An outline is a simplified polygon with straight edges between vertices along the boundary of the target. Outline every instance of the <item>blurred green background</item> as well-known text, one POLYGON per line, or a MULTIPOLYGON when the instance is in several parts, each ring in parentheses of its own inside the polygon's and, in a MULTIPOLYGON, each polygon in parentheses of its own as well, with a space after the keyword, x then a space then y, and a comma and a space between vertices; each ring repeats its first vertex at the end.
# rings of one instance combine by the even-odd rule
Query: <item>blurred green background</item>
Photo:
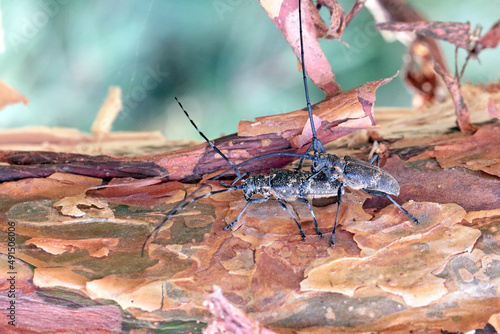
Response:
MULTIPOLYGON (((29 105, 10 106, 0 112, 0 129, 36 125, 74 127, 87 132, 111 85, 122 87, 124 107, 112 130, 159 130, 169 139, 200 139, 178 107, 173 97, 177 96, 204 132, 211 138, 235 132, 240 119, 252 120, 258 116, 287 112, 306 107, 301 78, 293 52, 257 0, 43 0, 0 1, 6 50, 0 54, 0 79, 14 87, 30 99, 29 105)), ((338 41, 321 41, 323 48, 343 89, 347 90, 369 81, 387 77, 402 69, 405 47, 398 42, 386 43, 379 34, 372 31, 373 19, 367 10, 363 9, 344 34, 344 40, 353 46, 351 50, 338 41)), ((457 0, 415 0, 409 2, 430 20, 470 22, 473 27, 480 22, 486 32, 500 16, 500 0, 461 1, 457 0)), ((464 80, 474 83, 496 81, 500 75, 499 57, 500 49, 484 51, 480 58, 481 63, 472 60, 465 73, 464 80)), ((411 106, 411 96, 403 85, 401 78, 397 78, 377 91, 377 106, 411 106)), ((441 42, 449 64, 453 64, 454 47, 441 42)), ((324 94, 310 84, 312 103, 321 100, 324 94)), ((355 1, 340 1, 348 11, 355 1)))

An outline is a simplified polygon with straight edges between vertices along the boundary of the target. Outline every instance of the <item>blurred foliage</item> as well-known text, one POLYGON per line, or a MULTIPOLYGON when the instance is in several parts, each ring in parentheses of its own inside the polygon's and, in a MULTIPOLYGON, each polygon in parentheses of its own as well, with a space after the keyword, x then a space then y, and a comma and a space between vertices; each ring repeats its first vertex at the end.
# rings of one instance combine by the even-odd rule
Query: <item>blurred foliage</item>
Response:
MULTIPOLYGON (((40 125, 74 127, 87 132, 111 84, 122 87, 125 107, 115 124, 114 130, 160 130, 169 139, 199 138, 174 101, 174 95, 181 100, 194 119, 210 138, 236 131, 239 120, 296 110, 305 107, 303 87, 295 56, 276 27, 256 0, 193 0, 189 1, 131 0, 26 0, 1 2, 6 49, 0 56, 0 78, 16 88, 30 99, 30 106, 13 105, 0 113, 0 128, 40 125)), ((405 47, 398 43, 386 43, 373 28, 373 19, 365 8, 354 20, 343 37, 351 49, 337 41, 321 41, 341 87, 346 90, 369 81, 392 75, 402 68, 405 47)), ((486 31, 498 18, 500 2, 487 0, 473 1, 447 1, 413 0, 412 4, 430 20, 471 22, 472 28, 480 22, 486 31)), ((479 82, 497 81, 500 74, 498 49, 481 53, 481 63, 472 61, 466 71, 464 81, 479 82)), ((378 91, 377 106, 411 106, 411 96, 399 78, 378 91)), ((453 47, 442 43, 449 65, 453 64, 453 47)), ((324 94, 310 85, 312 102, 320 101, 324 94)), ((340 2, 348 11, 354 2, 345 0, 340 2)))

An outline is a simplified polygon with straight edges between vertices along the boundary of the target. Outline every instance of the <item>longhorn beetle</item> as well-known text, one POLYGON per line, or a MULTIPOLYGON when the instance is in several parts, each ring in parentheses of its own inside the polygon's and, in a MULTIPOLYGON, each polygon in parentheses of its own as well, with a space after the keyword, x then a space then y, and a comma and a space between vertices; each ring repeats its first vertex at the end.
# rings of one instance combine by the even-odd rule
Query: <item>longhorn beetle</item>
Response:
MULTIPOLYGON (((284 201, 290 201, 297 200, 307 205, 310 212, 318 235, 322 237, 315 215, 308 200, 310 199, 325 198, 337 196, 340 184, 338 180, 332 180, 325 174, 318 173, 314 175, 310 172, 280 169, 271 171, 269 175, 261 174, 257 175, 245 174, 241 174, 237 167, 200 131, 180 102, 176 99, 179 105, 191 123, 208 144, 225 160, 231 165, 237 176, 236 180, 229 185, 222 182, 220 183, 228 189, 213 191, 206 194, 194 197, 194 194, 209 184, 206 184, 199 188, 173 209, 169 211, 163 220, 148 236, 142 247, 142 253, 143 253, 148 240, 156 235, 164 224, 174 215, 190 204, 205 197, 216 194, 234 190, 242 190, 247 203, 237 216, 235 220, 223 228, 225 230, 232 228, 238 221, 250 203, 262 203, 268 201, 272 195, 277 201, 290 215, 296 224, 300 232, 302 240, 305 240, 306 236, 301 226, 291 211, 289 210, 284 201), (237 180, 242 180, 240 185, 234 185, 237 180), (263 197, 252 197, 257 194, 263 197)), ((218 175, 219 177, 226 173, 218 175)))
POLYGON ((148 237, 143 246, 143 251, 148 240, 155 235, 168 219, 188 205, 200 199, 210 195, 227 191, 240 189, 244 191, 245 198, 248 202, 234 221, 223 229, 229 229, 237 222, 250 203, 267 201, 272 194, 286 210, 287 210, 297 225, 304 240, 305 236, 302 229, 293 215, 281 200, 288 200, 295 199, 307 203, 316 227, 317 233, 321 236, 313 211, 307 199, 337 196, 337 211, 334 226, 330 240, 330 245, 334 245, 334 237, 345 186, 355 189, 360 189, 369 194, 377 196, 385 196, 409 217, 413 222, 418 224, 418 220, 411 214, 392 199, 390 195, 398 195, 400 190, 398 182, 388 173, 379 168, 377 156, 368 163, 348 156, 342 159, 335 155, 327 154, 321 142, 317 137, 312 115, 311 105, 308 90, 303 47, 301 8, 301 0, 298 0, 300 40, 302 72, 307 105, 312 132, 312 142, 305 154, 301 154, 278 152, 252 158, 239 164, 235 165, 200 132, 180 103, 177 101, 193 125, 214 150, 219 153, 232 167, 211 180, 216 180, 233 169, 237 177, 230 185, 220 182, 229 189, 216 191, 194 198, 194 194, 209 185, 204 185, 196 190, 175 208, 169 212, 163 221, 148 237), (309 159, 313 161, 311 172, 289 171, 283 170, 273 171, 271 175, 257 175, 242 179, 247 174, 241 174, 237 167, 256 160, 275 156, 293 156, 301 158, 298 169, 302 168, 304 159, 309 159), (251 198, 256 193, 262 194, 264 198, 251 198), (238 186, 233 185, 240 179, 242 183, 238 186), (307 154, 311 149, 315 150, 313 155, 307 154), (377 160, 377 167, 371 164, 377 160), (192 199, 186 202, 188 198, 192 199))
MULTIPOLYGON (((334 245, 334 239, 340 206, 345 187, 360 190, 372 195, 386 197, 404 213, 417 225, 419 220, 406 210, 393 199, 390 195, 399 195, 400 189, 398 182, 388 173, 379 168, 378 163, 378 157, 376 156, 368 163, 358 159, 347 156, 343 158, 327 153, 317 136, 312 114, 312 110, 309 96, 306 72, 303 42, 301 0, 298 0, 300 49, 302 72, 307 106, 312 133, 312 142, 305 154, 300 154, 277 152, 253 158, 246 161, 240 165, 259 159, 275 156, 295 156, 301 158, 297 169, 301 169, 305 158, 313 161, 310 178, 303 182, 298 195, 303 195, 308 186, 308 183, 320 175, 326 175, 330 182, 339 184, 337 195, 337 203, 338 209, 336 215, 333 231, 330 240, 330 245, 334 245), (313 155, 308 154, 311 149, 315 150, 313 155), (377 166, 372 165, 377 160, 377 166)), ((240 179, 240 173, 236 172, 237 177, 233 183, 240 179)))

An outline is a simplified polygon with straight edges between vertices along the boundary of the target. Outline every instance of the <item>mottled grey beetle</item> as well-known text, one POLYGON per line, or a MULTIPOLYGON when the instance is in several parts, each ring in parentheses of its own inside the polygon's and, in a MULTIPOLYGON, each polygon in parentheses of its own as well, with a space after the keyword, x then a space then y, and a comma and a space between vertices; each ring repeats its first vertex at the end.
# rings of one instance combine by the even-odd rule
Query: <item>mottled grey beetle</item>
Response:
MULTIPOLYGON (((154 237, 169 219, 190 204, 203 198, 216 194, 234 190, 242 190, 247 203, 237 216, 235 220, 223 228, 225 230, 232 228, 238 221, 250 203, 262 203, 268 201, 272 196, 290 215, 296 224, 300 232, 303 241, 306 237, 305 232, 291 211, 289 210, 284 201, 298 201, 307 204, 308 208, 310 212, 318 235, 322 237, 322 233, 318 226, 317 221, 309 201, 310 199, 327 198, 337 196, 339 192, 340 181, 332 179, 322 172, 315 175, 309 172, 294 170, 272 170, 269 175, 259 174, 260 175, 241 174, 238 169, 239 165, 235 165, 201 132, 182 105, 176 98, 179 105, 192 124, 199 133, 216 152, 232 166, 231 170, 235 171, 237 178, 230 184, 220 183, 228 189, 214 191, 195 197, 193 195, 208 185, 208 184, 203 185, 188 196, 172 210, 168 212, 166 216, 163 220, 148 236, 142 247, 142 254, 149 239, 154 237), (234 185, 238 180, 242 180, 239 185, 234 185), (263 197, 254 197, 254 195, 259 195, 263 197)), ((211 182, 220 178, 229 170, 213 178, 211 182)), ((335 226, 334 229, 332 233, 335 233, 335 226)))
POLYGON ((408 216, 415 223, 419 223, 416 218, 392 199, 390 195, 398 196, 400 189, 398 182, 388 173, 378 167, 378 156, 374 157, 369 163, 347 156, 343 158, 326 153, 321 141, 317 138, 308 90, 303 47, 301 0, 298 0, 299 8, 299 30, 301 53, 302 73, 308 111, 312 134, 312 142, 305 154, 285 153, 279 152, 256 157, 239 164, 235 165, 200 131, 179 102, 180 106, 192 124, 209 145, 229 163, 232 168, 220 174, 211 180, 218 179, 230 171, 234 171, 237 177, 229 185, 221 182, 227 189, 212 192, 194 198, 195 193, 204 188, 207 184, 199 188, 189 196, 175 208, 169 212, 160 225, 156 227, 146 240, 143 247, 143 252, 148 240, 155 235, 168 219, 191 203, 205 197, 222 192, 234 190, 243 190, 247 202, 245 206, 233 222, 223 228, 230 229, 240 218, 250 203, 261 203, 267 201, 272 196, 287 210, 299 228, 302 238, 305 239, 305 235, 300 225, 283 201, 296 200, 306 203, 311 213, 318 235, 322 235, 308 199, 337 196, 337 211, 334 226, 330 240, 330 246, 334 244, 334 239, 340 208, 345 187, 360 190, 372 195, 386 197, 408 216), (305 158, 313 161, 311 172, 282 170, 271 171, 270 175, 253 175, 241 174, 237 167, 256 160, 275 156, 293 156, 301 158, 298 169, 301 169, 305 158), (260 194, 262 198, 253 198, 254 194, 260 194), (313 155, 308 154, 311 149, 315 151, 313 155), (234 186, 240 179, 242 184, 234 186), (377 166, 372 165, 377 159, 377 166))

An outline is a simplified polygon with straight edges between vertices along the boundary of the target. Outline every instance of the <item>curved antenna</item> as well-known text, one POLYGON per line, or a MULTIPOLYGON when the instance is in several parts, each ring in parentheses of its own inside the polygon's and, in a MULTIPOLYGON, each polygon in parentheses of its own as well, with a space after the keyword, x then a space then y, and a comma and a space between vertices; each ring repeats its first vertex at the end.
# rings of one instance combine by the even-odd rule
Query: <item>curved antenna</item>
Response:
MULTIPOLYGON (((305 64, 303 37, 302 20, 301 0, 298 0, 299 8, 298 7, 299 15, 299 27, 300 45, 300 49, 302 69, 302 73, 304 86, 307 105, 311 127, 312 133, 312 142, 309 148, 307 149, 306 154, 310 153, 311 147, 315 153, 324 153, 326 152, 322 143, 317 137, 315 126, 314 124, 312 110, 309 95, 305 64)), ((298 169, 301 169, 305 158, 303 157, 299 164, 298 169)))
MULTIPOLYGON (((144 252, 148 242, 150 239, 154 240, 159 232, 166 222, 176 214, 187 206, 200 199, 216 194, 234 190, 238 190, 242 189, 242 185, 238 185, 233 187, 225 189, 215 191, 207 193, 203 195, 193 198, 186 202, 185 200, 177 205, 174 209, 170 210, 162 221, 147 237, 142 247, 141 254, 141 258, 144 254, 144 252)), ((196 189, 199 190, 200 188, 196 189)))
POLYGON ((177 98, 176 96, 175 99, 186 116, 194 127, 198 132, 205 140, 211 147, 214 151, 218 153, 225 161, 229 163, 235 172, 237 176, 237 180, 242 179, 244 175, 242 175, 236 166, 227 157, 205 136, 203 132, 201 132, 195 123, 190 117, 186 110, 185 110, 183 106, 177 98))

